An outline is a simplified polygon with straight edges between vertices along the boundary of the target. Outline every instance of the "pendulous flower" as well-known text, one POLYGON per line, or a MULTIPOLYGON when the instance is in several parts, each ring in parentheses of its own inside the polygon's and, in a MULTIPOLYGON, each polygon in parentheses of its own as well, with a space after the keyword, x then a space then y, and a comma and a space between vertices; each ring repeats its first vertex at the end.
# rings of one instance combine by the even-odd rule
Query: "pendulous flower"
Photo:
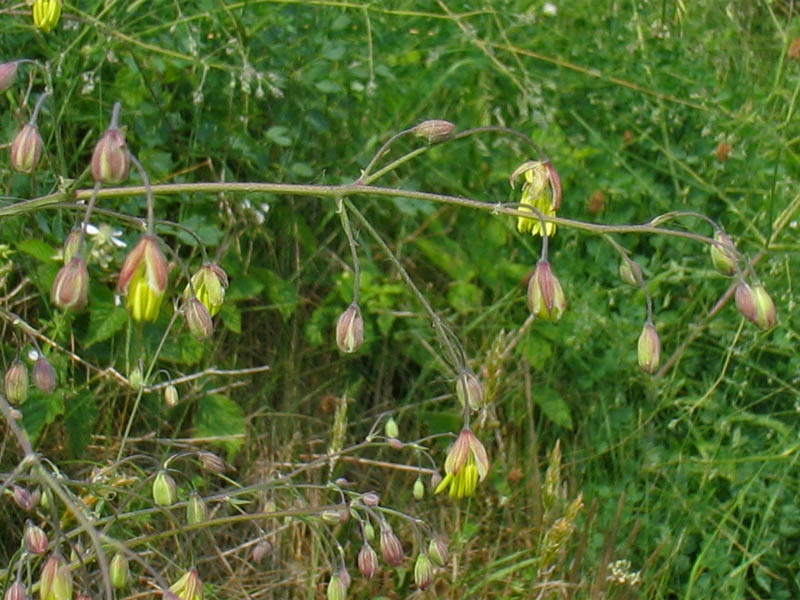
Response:
POLYGON ((438 494, 449 487, 450 497, 459 498, 471 496, 475 491, 479 480, 483 481, 488 473, 489 463, 485 447, 470 429, 465 427, 461 432, 450 450, 445 462, 445 476, 434 492, 438 494))
POLYGON ((559 321, 567 307, 566 299, 561 284, 553 272, 549 262, 545 260, 539 260, 535 270, 528 283, 527 297, 529 309, 536 317, 550 321, 559 321))
MULTIPOLYGON (((510 177, 510 183, 513 190, 514 182, 520 175, 524 175, 525 181, 522 188, 521 202, 523 211, 525 205, 531 206, 547 217, 553 217, 560 207, 562 199, 562 187, 560 177, 550 161, 527 161, 518 167, 510 177)), ((518 217, 517 224, 518 231, 522 233, 529 232, 533 235, 542 235, 542 221, 537 214, 531 217, 518 217)), ((554 235, 556 231, 556 223, 546 222, 544 232, 548 237, 554 235)))
POLYGON ((62 0, 35 0, 33 4, 32 13, 34 24, 37 28, 45 32, 49 32, 53 30, 57 24, 61 14, 62 4, 62 0))
POLYGON ((120 271, 118 283, 118 289, 127 296, 126 304, 133 318, 138 321, 156 321, 168 281, 168 266, 167 261, 160 247, 158 237, 148 234, 143 236, 125 260, 120 271))

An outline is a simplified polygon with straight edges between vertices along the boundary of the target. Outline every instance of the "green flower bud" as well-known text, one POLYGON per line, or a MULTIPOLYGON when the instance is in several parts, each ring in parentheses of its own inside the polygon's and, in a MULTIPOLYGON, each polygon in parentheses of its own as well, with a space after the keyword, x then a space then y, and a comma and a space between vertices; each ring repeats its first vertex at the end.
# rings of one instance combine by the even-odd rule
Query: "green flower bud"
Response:
POLYGON ((89 275, 85 260, 80 256, 75 256, 60 269, 54 281, 51 294, 53 302, 59 309, 78 312, 88 304, 88 293, 89 275))
POLYGON ((48 560, 42 568, 39 585, 40 600, 71 600, 73 588, 72 576, 69 567, 60 555, 54 554, 48 560))
POLYGON ((377 554, 370 544, 366 543, 362 545, 357 558, 357 562, 360 573, 366 578, 370 579, 377 573, 378 567, 378 558, 377 554))
POLYGON ((4 92, 12 86, 16 79, 18 65, 18 61, 11 61, 0 64, 0 93, 4 92))
POLYGON ((226 471, 226 467, 224 462, 220 457, 213 453, 208 451, 202 451, 198 453, 198 457, 200 460, 203 468, 213 473, 222 473, 226 471))
POLYGON ((371 542, 375 540, 375 532, 374 527, 369 523, 364 524, 364 535, 367 541, 371 542))
POLYGON ((176 502, 177 498, 177 486, 173 479, 166 471, 162 470, 156 475, 152 488, 152 493, 153 499, 156 505, 164 507, 170 506, 176 502))
POLYGON ((209 338, 213 333, 213 322, 209 311, 204 304, 194 297, 187 301, 184 307, 185 318, 190 332, 196 339, 203 340, 209 338))
POLYGON ((345 353, 351 353, 355 352, 363 345, 364 339, 364 322, 358 305, 353 303, 342 313, 338 320, 336 328, 336 342, 340 350, 345 353))
POLYGON ((651 374, 657 371, 660 361, 661 347, 661 343, 655 327, 652 322, 647 321, 644 326, 638 340, 637 349, 638 362, 641 369, 647 373, 651 374))
POLYGON ((619 269, 619 275, 622 280, 632 286, 641 286, 643 283, 643 275, 641 266, 637 262, 630 259, 625 258, 620 262, 619 269))
POLYGON ((433 566, 428 556, 425 552, 420 552, 415 563, 414 574, 414 580, 417 587, 422 590, 427 589, 433 581, 434 572, 433 571, 433 566))
POLYGON ((55 370, 51 363, 41 354, 34 364, 33 373, 33 377, 34 385, 40 390, 48 394, 52 394, 56 388, 57 382, 57 375, 55 370))
POLYGON ((754 293, 757 312, 757 319, 754 323, 763 330, 773 329, 777 322, 777 318, 775 306, 773 301, 762 284, 757 284, 752 287, 754 293))
POLYGON ((347 596, 347 588, 343 580, 338 574, 332 575, 327 587, 327 600, 345 600, 347 596))
POLYGON ((427 549, 430 557, 435 564, 440 567, 445 567, 449 560, 449 551, 447 545, 439 538, 432 538, 427 549))
POLYGON ((134 390, 138 390, 144 387, 144 377, 142 373, 141 369, 137 364, 131 371, 129 375, 129 384, 134 390))
POLYGON ((80 229, 73 229, 67 237, 64 244, 62 253, 63 255, 63 262, 66 266, 74 257, 78 256, 83 240, 80 229))
POLYGON ((479 379, 470 369, 463 369, 456 380, 456 395, 462 407, 468 406, 472 410, 479 410, 484 406, 483 388, 479 379))
POLYGON ((127 558, 121 553, 117 552, 113 557, 109 566, 111 582, 114 588, 121 589, 128 585, 130 578, 130 571, 127 558))
POLYGON ((455 125, 449 121, 437 119, 423 121, 412 128, 412 133, 417 137, 425 139, 430 144, 439 143, 448 139, 452 136, 455 129, 455 125))
POLYGON ((173 407, 177 405, 179 401, 179 397, 178 392, 176 386, 172 385, 168 385, 165 389, 164 394, 164 398, 165 404, 169 407, 173 407))
POLYGON ((11 146, 10 157, 12 167, 19 172, 24 173, 32 173, 38 166, 43 150, 43 142, 37 126, 32 123, 28 123, 18 132, 13 141, 11 146))
POLYGON ((737 270, 737 261, 735 248, 731 239, 722 229, 715 231, 714 238, 716 243, 711 245, 710 249, 710 253, 713 265, 718 272, 725 276, 731 276, 735 274, 737 270))
POLYGON ((207 519, 207 507, 205 502, 199 494, 194 490, 190 495, 187 505, 187 511, 186 515, 187 521, 190 525, 193 525, 205 522, 207 519))
POLYGON ((424 484, 419 476, 415 481, 413 485, 413 497, 418 501, 424 499, 425 488, 424 484))
POLYGON ((389 417, 385 423, 384 431, 387 438, 398 438, 399 434, 399 429, 398 425, 393 417, 389 417))
POLYGON ((559 321, 567 307, 566 300, 560 282, 553 273, 549 262, 541 259, 537 264, 535 271, 529 282, 527 296, 529 309, 536 316, 547 321, 559 321))
POLYGON ((191 295, 192 287, 197 298, 208 310, 212 317, 216 315, 222 307, 225 295, 225 291, 228 286, 228 277, 226 273, 219 265, 212 263, 206 263, 191 277, 191 289, 188 284, 184 292, 184 297, 188 299, 191 295))
POLYGON ((9 368, 6 372, 4 380, 4 390, 6 398, 11 404, 18 405, 24 403, 27 399, 28 395, 29 379, 27 367, 21 360, 15 359, 9 368))

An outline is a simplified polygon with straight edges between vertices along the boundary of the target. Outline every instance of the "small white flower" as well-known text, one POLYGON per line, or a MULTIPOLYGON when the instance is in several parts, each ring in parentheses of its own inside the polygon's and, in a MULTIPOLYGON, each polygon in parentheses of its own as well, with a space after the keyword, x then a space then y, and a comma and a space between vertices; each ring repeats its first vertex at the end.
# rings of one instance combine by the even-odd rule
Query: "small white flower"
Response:
POLYGON ((557 15, 558 9, 555 4, 550 2, 546 2, 542 7, 542 13, 547 16, 553 17, 557 15))

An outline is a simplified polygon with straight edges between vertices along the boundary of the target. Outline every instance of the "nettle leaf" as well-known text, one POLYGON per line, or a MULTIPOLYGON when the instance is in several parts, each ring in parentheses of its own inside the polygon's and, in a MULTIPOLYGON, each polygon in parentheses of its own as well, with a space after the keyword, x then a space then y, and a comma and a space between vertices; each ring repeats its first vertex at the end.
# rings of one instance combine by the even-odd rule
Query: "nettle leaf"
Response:
POLYGON ((239 334, 241 333, 241 322, 242 318, 241 311, 233 303, 227 302, 229 303, 224 303, 220 311, 220 315, 225 328, 234 333, 239 334))
POLYGON ((570 408, 559 392, 549 387, 536 388, 534 395, 534 400, 548 418, 556 424, 569 430, 573 430, 573 422, 570 408))
POLYGON ((276 306, 281 313, 284 319, 288 319, 293 313, 296 308, 298 300, 296 287, 293 282, 281 278, 275 273, 271 271, 267 271, 265 275, 266 279, 266 289, 268 297, 276 306))
POLYGON ((53 394, 48 394, 31 388, 29 399, 20 407, 23 415, 22 424, 32 443, 35 443, 45 426, 50 424, 58 417, 64 414, 64 390, 56 390, 53 394))
POLYGON ((65 417, 65 424, 69 438, 70 453, 73 457, 80 458, 90 442, 93 429, 98 417, 97 404, 94 394, 86 393, 74 398, 70 399, 65 417))
POLYGON ((199 401, 194 420, 196 438, 220 438, 212 442, 218 443, 226 448, 229 460, 232 460, 245 441, 246 425, 246 419, 242 408, 235 402, 226 396, 219 394, 211 394, 204 397, 199 401))
POLYGON ((112 303, 106 303, 98 302, 91 305, 90 321, 86 344, 87 348, 95 344, 106 340, 110 338, 123 328, 128 323, 128 317, 126 309, 120 306, 116 306, 112 303))

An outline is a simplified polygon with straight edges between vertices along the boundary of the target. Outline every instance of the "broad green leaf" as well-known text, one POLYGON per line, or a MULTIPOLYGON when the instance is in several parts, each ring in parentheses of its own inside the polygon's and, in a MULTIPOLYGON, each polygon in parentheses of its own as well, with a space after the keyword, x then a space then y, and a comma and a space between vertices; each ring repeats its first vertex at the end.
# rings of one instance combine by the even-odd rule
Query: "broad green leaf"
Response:
POLYGON ((295 309, 298 301, 296 288, 293 282, 280 278, 277 274, 271 271, 266 271, 266 292, 269 298, 276 307, 281 313, 285 319, 291 316, 295 309))
POLYGON ((555 390, 549 387, 535 387, 533 391, 534 396, 534 400, 548 418, 556 424, 569 430, 573 430, 573 422, 569 406, 560 394, 555 390))
POLYGON ((35 258, 40 261, 49 263, 55 261, 56 249, 45 242, 37 238, 31 238, 17 242, 16 246, 18 250, 35 258))
POLYGON ((237 334, 241 333, 241 312, 236 305, 230 302, 225 302, 220 310, 220 314, 225 328, 237 334))
POLYGON ((280 146, 287 146, 291 145, 292 141, 288 136, 289 130, 283 126, 272 126, 266 132, 267 139, 280 146))
POLYGON ((90 322, 86 342, 87 347, 106 340, 110 338, 123 328, 127 324, 128 318, 126 309, 120 306, 116 306, 111 303, 93 303, 90 307, 90 322))
POLYGON ((451 306, 460 313, 464 313, 478 308, 482 305, 483 293, 482 289, 475 285, 467 282, 456 282, 448 291, 448 301, 451 306))
POLYGON ((45 426, 51 424, 56 418, 64 413, 64 390, 57 390, 52 394, 48 394, 31 388, 29 397, 25 403, 20 407, 23 417, 22 421, 23 427, 34 445, 45 426))
POLYGON ((228 453, 228 457, 231 461, 244 442, 246 428, 246 420, 242 408, 235 402, 226 396, 219 394, 211 394, 202 398, 198 403, 194 421, 196 438, 222 438, 214 441, 224 446, 228 453))
POLYGON ((94 425, 98 418, 97 403, 94 394, 86 393, 74 398, 69 399, 65 416, 65 424, 69 438, 70 455, 79 459, 90 442, 94 425))

